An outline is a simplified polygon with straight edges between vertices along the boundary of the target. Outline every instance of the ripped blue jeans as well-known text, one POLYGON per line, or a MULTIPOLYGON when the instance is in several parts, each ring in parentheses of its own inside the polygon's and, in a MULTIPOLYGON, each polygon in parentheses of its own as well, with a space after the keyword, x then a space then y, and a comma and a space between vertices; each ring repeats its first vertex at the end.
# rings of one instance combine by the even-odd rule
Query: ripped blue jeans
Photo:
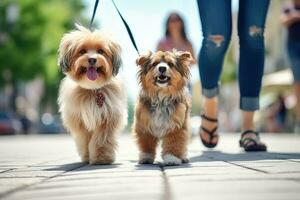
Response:
MULTIPOLYGON (((240 100, 240 109, 247 111, 253 111, 259 109, 259 96, 264 68, 264 29, 266 17, 269 5, 269 0, 239 0, 238 25, 238 32, 240 49, 240 53, 238 73, 239 88, 241 97, 240 100)), ((198 0, 198 6, 202 25, 203 39, 199 57, 199 68, 202 87, 202 94, 209 98, 215 97, 218 93, 219 87, 219 81, 222 69, 223 62, 226 51, 230 42, 232 27, 231 0, 198 0)))

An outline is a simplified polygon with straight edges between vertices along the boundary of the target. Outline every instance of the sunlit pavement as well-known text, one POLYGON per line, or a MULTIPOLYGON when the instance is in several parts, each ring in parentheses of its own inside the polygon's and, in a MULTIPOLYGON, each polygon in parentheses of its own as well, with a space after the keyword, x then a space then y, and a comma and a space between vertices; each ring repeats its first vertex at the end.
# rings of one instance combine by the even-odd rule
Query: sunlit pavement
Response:
POLYGON ((214 151, 207 151, 200 143, 198 138, 192 139, 189 148, 190 164, 174 167, 164 167, 160 164, 152 165, 137 165, 137 150, 132 137, 128 134, 123 134, 120 138, 117 159, 115 165, 97 166, 91 166, 80 163, 73 141, 69 135, 52 135, 10 136, 0 137, 0 199, 61 199, 65 200, 72 199, 78 199, 82 200, 93 199, 103 200, 108 199, 123 199, 127 200, 136 199, 142 200, 151 199, 165 199, 169 200, 176 199, 240 199, 247 199, 251 200, 264 199, 280 200, 291 199, 300 199, 300 135, 284 134, 279 135, 273 134, 265 134, 261 137, 268 145, 269 153, 245 153, 238 148, 238 134, 222 134, 220 143, 214 151))

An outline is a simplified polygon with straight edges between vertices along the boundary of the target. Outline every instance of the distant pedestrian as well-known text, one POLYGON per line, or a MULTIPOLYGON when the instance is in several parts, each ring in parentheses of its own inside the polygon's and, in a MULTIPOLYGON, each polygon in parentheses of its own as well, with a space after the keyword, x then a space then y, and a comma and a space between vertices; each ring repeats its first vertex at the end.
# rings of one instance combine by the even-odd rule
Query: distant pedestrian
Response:
POLYGON ((288 4, 284 6, 282 13, 281 18, 282 23, 286 26, 288 31, 287 46, 288 54, 292 70, 294 77, 294 89, 297 100, 296 109, 296 116, 295 131, 296 133, 300 133, 300 0, 294 0, 292 4, 288 4))
POLYGON ((172 51, 172 49, 176 49, 180 51, 187 51, 191 53, 194 59, 194 52, 192 44, 188 38, 186 33, 184 20, 183 19, 178 13, 172 12, 168 17, 166 21, 165 30, 165 38, 161 39, 157 47, 157 50, 164 51, 172 51))
MULTIPOLYGON (((190 63, 192 64, 196 64, 196 61, 192 44, 189 40, 186 33, 185 24, 183 19, 178 13, 174 12, 168 16, 168 17, 166 21, 165 30, 165 38, 161 39, 157 47, 157 50, 162 51, 171 51, 174 49, 176 49, 180 51, 186 51, 190 52, 194 60, 190 63)), ((192 90, 192 86, 190 82, 189 81, 188 86, 190 93, 192 90)))

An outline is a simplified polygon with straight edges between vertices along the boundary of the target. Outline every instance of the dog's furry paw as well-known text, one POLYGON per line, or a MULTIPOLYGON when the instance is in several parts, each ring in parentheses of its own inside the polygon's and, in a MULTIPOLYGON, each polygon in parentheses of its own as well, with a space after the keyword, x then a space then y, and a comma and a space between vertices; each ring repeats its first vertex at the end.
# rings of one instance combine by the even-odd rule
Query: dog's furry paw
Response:
POLYGON ((163 155, 163 164, 166 166, 171 166, 178 165, 182 164, 182 160, 179 158, 171 154, 167 154, 163 155))
POLYGON ((108 165, 113 163, 115 159, 113 158, 108 158, 104 159, 95 159, 97 160, 90 159, 89 164, 92 165, 108 165))
POLYGON ((189 163, 189 158, 183 158, 182 161, 182 163, 189 163))
POLYGON ((149 153, 140 153, 139 158, 138 164, 153 164, 154 160, 153 155, 149 153))
POLYGON ((81 162, 87 164, 89 164, 89 159, 81 159, 81 162))
POLYGON ((89 155, 88 154, 86 155, 81 155, 81 162, 84 163, 89 163, 89 155))
POLYGON ((89 164, 92 165, 109 165, 113 163, 115 161, 111 160, 105 160, 101 161, 90 161, 89 164))

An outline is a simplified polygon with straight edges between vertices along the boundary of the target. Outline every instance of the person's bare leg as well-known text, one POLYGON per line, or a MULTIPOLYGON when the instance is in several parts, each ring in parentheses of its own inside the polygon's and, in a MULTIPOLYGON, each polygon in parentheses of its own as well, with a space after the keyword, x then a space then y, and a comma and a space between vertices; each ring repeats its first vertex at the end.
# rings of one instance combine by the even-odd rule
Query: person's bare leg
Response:
POLYGON ((242 115, 241 124, 241 131, 243 132, 247 130, 251 130, 255 131, 254 118, 254 114, 256 114, 252 111, 241 111, 241 117, 242 115))
MULTIPOLYGON (((255 131, 256 129, 255 125, 254 124, 254 116, 255 112, 251 111, 241 111, 241 129, 242 133, 247 130, 251 130, 255 131)), ((246 134, 243 138, 251 138, 255 139, 256 136, 255 133, 248 133, 250 134, 246 134)))
MULTIPOLYGON (((203 114, 208 117, 210 118, 217 119, 218 117, 218 101, 217 97, 209 98, 203 96, 203 114)), ((217 123, 208 121, 209 120, 202 119, 202 126, 209 130, 210 130, 214 129, 217 125, 217 123)), ((207 133, 202 130, 201 129, 200 133, 205 141, 210 141, 210 137, 207 133)), ((219 139, 215 137, 211 142, 215 144, 218 140, 219 139)))

